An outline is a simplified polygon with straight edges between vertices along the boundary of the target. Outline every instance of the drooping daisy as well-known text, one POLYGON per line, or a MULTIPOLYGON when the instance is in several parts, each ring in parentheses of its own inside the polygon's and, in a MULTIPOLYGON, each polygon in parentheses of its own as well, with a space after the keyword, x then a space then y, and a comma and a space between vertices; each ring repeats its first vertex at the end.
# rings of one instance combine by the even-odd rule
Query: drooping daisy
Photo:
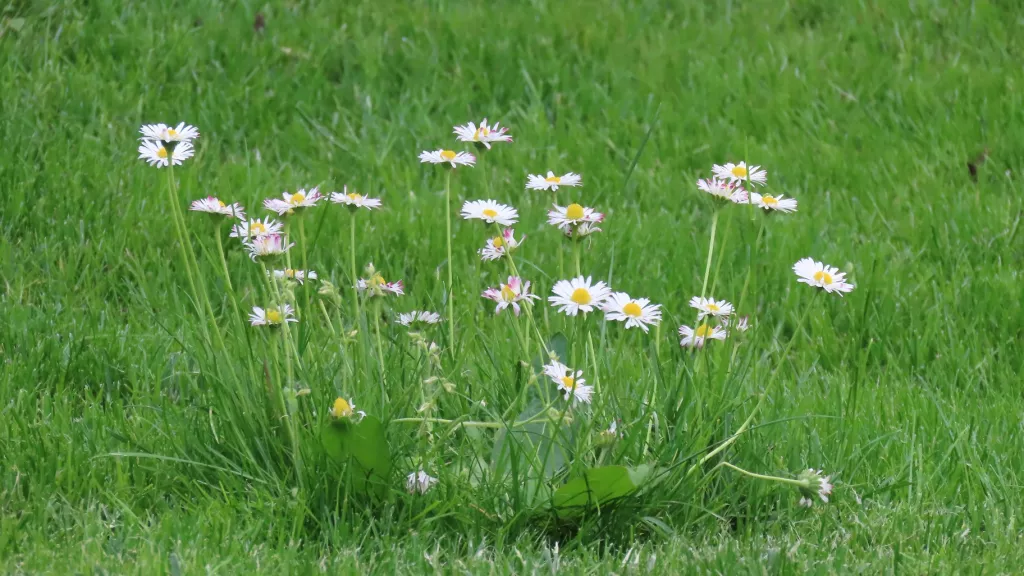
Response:
POLYGON ((292 214, 296 208, 306 208, 315 206, 324 196, 315 187, 308 191, 301 189, 294 193, 284 192, 281 199, 273 198, 269 198, 264 201, 264 207, 269 210, 276 212, 280 215, 292 214))
POLYGON ((716 178, 723 179, 735 184, 747 181, 756 184, 762 185, 766 184, 767 178, 767 174, 766 170, 761 170, 759 166, 752 166, 748 167, 744 161, 737 164, 727 163, 724 165, 713 165, 713 173, 716 178))
POLYGON ((140 132, 143 136, 139 140, 150 140, 163 142, 167 143, 172 142, 189 142, 199 137, 198 129, 183 122, 172 128, 162 123, 145 125, 140 128, 140 132))
POLYGON ((286 322, 295 322, 299 321, 293 315, 293 310, 291 306, 287 304, 283 304, 275 308, 269 308, 265 309, 254 305, 249 320, 252 326, 271 326, 280 325, 286 322))
POLYGON ((353 192, 349 192, 346 185, 341 193, 337 192, 332 193, 330 197, 331 202, 342 204, 348 206, 351 210, 355 210, 361 207, 369 209, 380 208, 382 204, 381 200, 377 198, 372 198, 353 192))
POLYGON ((426 494, 438 480, 427 474, 424 470, 420 470, 409 474, 406 481, 406 489, 411 494, 426 494))
POLYGON ((241 238, 244 242, 251 238, 274 234, 280 234, 283 230, 283 224, 270 218, 264 220, 258 218, 234 224, 228 237, 234 237, 241 238))
POLYGON ((697 182, 698 189, 707 193, 717 198, 730 201, 739 204, 744 204, 748 202, 748 194, 746 190, 739 186, 717 178, 710 179, 699 179, 697 182))
POLYGON ((854 289, 854 285, 845 282, 845 273, 841 273, 836 268, 810 258, 803 258, 792 267, 798 277, 798 281, 824 290, 829 293, 838 293, 841 297, 844 292, 850 292, 854 289))
POLYGON ((595 225, 597 224, 588 222, 584 222, 576 226, 570 226, 564 230, 566 237, 579 239, 590 235, 597 232, 601 232, 603 230, 595 225))
POLYGON ((379 297, 387 294, 400 295, 404 295, 404 287, 402 281, 392 282, 387 282, 381 274, 377 271, 371 262, 366 268, 367 278, 358 280, 356 287, 358 291, 366 293, 368 297, 379 297))
POLYGON ((698 320, 703 320, 706 316, 723 317, 727 317, 733 313, 734 309, 732 304, 724 300, 717 301, 712 298, 707 298, 695 296, 689 301, 689 305, 699 311, 698 320))
POLYGON ((661 314, 660 305, 652 305, 647 298, 632 299, 626 292, 616 292, 609 296, 603 307, 606 314, 606 319, 616 321, 623 321, 627 329, 635 327, 641 328, 646 334, 649 330, 649 325, 658 325, 661 320, 661 314))
POLYGON ((453 169, 460 165, 474 166, 476 159, 473 155, 466 152, 455 152, 451 150, 442 149, 435 151, 424 151, 420 153, 419 158, 422 163, 429 163, 436 164, 449 163, 453 169))
POLYGON ((546 176, 529 174, 526 188, 536 190, 546 190, 557 191, 560 186, 568 186, 575 187, 582 186, 582 179, 580 175, 572 172, 567 173, 562 176, 556 176, 552 171, 548 171, 546 176))
POLYGON ((713 327, 705 323, 698 326, 696 330, 686 325, 680 326, 679 333, 682 338, 679 344, 684 347, 690 347, 701 348, 709 340, 725 340, 727 335, 726 330, 719 326, 713 327))
POLYGON ((802 495, 800 502, 801 506, 808 507, 812 507, 814 496, 818 496, 823 502, 828 502, 833 488, 829 476, 824 476, 822 470, 807 469, 799 474, 798 478, 803 484, 799 489, 802 495))
MULTIPOLYGON (((743 316, 738 318, 735 322, 734 329, 740 332, 746 332, 749 328, 749 316, 743 316)), ((721 319, 722 327, 728 328, 732 324, 732 320, 727 317, 721 319)))
POLYGON ((144 160, 151 166, 162 167, 166 167, 170 165, 180 165, 186 160, 190 158, 194 155, 194 150, 191 144, 187 142, 179 142, 174 146, 172 151, 169 151, 167 146, 157 141, 147 140, 143 140, 138 148, 139 158, 144 160))
POLYGON ((487 223, 497 223, 503 226, 509 226, 518 222, 518 213, 515 208, 490 200, 478 200, 476 201, 466 201, 461 210, 461 214, 464 219, 479 219, 483 220, 487 223))
POLYGON ((579 204, 573 203, 565 207, 554 204, 554 210, 548 211, 548 223, 554 225, 564 231, 569 229, 569 227, 588 223, 592 224, 601 222, 604 218, 604 214, 597 212, 591 208, 585 207, 579 204))
POLYGON ((261 257, 270 257, 279 255, 284 253, 296 244, 288 243, 287 238, 280 234, 267 234, 269 235, 251 236, 245 246, 249 253, 252 260, 255 261, 261 257))
POLYGON ((575 402, 590 403, 593 392, 593 387, 585 384, 585 380, 582 377, 584 371, 574 371, 565 365, 553 359, 550 364, 544 366, 544 372, 558 387, 560 392, 564 393, 564 399, 568 401, 571 395, 575 402))
POLYGON ((784 195, 773 196, 771 195, 762 195, 752 191, 751 196, 753 204, 767 211, 778 211, 788 213, 797 211, 797 201, 792 198, 784 198, 784 195))
POLYGON ((553 287, 553 295, 548 298, 552 306, 560 307, 558 311, 574 317, 580 312, 587 313, 591 312, 596 308, 602 307, 612 291, 605 283, 600 281, 593 285, 591 277, 579 276, 571 280, 560 280, 553 287))
MULTIPOLYGON (((304 284, 305 280, 315 280, 319 277, 315 271, 309 270, 282 269, 284 270, 272 270, 273 278, 294 280, 300 284, 304 284)), ((271 274, 269 270, 267 274, 271 274)))
POLYGON ((400 324, 407 327, 415 323, 436 324, 441 321, 441 317, 438 313, 426 311, 413 311, 406 313, 401 313, 396 323, 400 324))
POLYGON ((232 216, 241 219, 245 219, 244 208, 238 202, 227 205, 216 197, 211 196, 206 198, 193 201, 190 207, 190 211, 194 211, 208 213, 216 215, 232 216))
POLYGON ((489 288, 482 293, 482 297, 489 299, 496 302, 495 314, 499 313, 506 308, 511 306, 516 316, 520 315, 520 301, 525 305, 530 305, 534 299, 538 299, 540 297, 530 293, 530 281, 523 282, 521 278, 514 276, 509 276, 506 284, 501 284, 499 288, 489 288))
POLYGON ((352 400, 341 397, 337 397, 332 406, 330 413, 331 419, 354 419, 359 420, 366 416, 366 412, 355 410, 356 406, 352 400))
POLYGON ((520 239, 517 240, 514 236, 514 229, 510 228, 503 229, 502 235, 488 239, 486 246, 478 251, 483 261, 497 260, 504 256, 506 253, 514 251, 525 239, 525 235, 520 239))
POLYGON ((492 142, 513 142, 511 135, 506 134, 508 128, 503 127, 499 128, 500 122, 496 122, 493 126, 489 126, 485 117, 478 127, 472 121, 464 126, 454 126, 454 133, 458 136, 458 140, 462 142, 472 142, 480 144, 489 149, 492 142))

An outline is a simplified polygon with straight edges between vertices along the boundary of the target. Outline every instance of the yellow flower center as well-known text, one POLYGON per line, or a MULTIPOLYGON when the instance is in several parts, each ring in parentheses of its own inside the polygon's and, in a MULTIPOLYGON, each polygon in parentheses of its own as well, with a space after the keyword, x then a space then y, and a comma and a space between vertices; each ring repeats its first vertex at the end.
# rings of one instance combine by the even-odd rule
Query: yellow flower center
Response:
POLYGON ((817 271, 813 277, 815 281, 822 282, 822 281, 826 284, 830 284, 834 281, 831 275, 823 271, 817 271))
POLYGON ((501 290, 501 296, 504 301, 510 302, 515 299, 515 293, 508 284, 503 284, 501 290))
POLYGON ((546 178, 545 177, 545 182, 556 184, 560 184, 560 177, 556 176, 550 176, 546 178))
POLYGON ((286 269, 284 272, 284 276, 288 278, 294 278, 296 275, 296 271, 293 269, 286 269))
POLYGON ((571 301, 579 305, 586 305, 590 303, 592 299, 590 294, 588 290, 584 288, 575 289, 570 298, 571 301))
POLYGON ((731 172, 735 177, 740 178, 746 178, 748 174, 747 168, 745 166, 741 166, 737 165, 732 168, 731 172))
POLYGON ((492 243, 495 248, 499 248, 503 246, 504 245, 504 241, 502 237, 499 236, 492 239, 492 243))
POLYGON ((707 305, 707 309, 711 312, 717 312, 720 310, 719 306, 713 303, 708 303, 707 305))
POLYGON ((636 318, 640 317, 642 314, 642 310, 640 306, 635 302, 631 301, 625 305, 623 309, 623 313, 629 316, 636 318))
POLYGON ((762 198, 762 203, 766 205, 775 206, 780 202, 772 196, 768 195, 764 195, 762 198))
POLYGON ((695 334, 697 337, 704 338, 710 337, 714 331, 713 327, 712 327, 707 324, 703 324, 695 330, 695 334))
POLYGON ((579 204, 573 203, 568 206, 566 210, 566 219, 577 220, 584 218, 584 208, 579 204))
POLYGON ((368 283, 371 287, 376 287, 386 285, 386 281, 380 273, 373 275, 370 279, 368 283))
POLYGON ((357 201, 362 198, 362 195, 361 195, 357 193, 351 193, 347 194, 347 196, 350 200, 355 201, 357 201))
POLYGON ((219 200, 217 200, 217 202, 220 208, 224 208, 226 206, 224 202, 219 200))
POLYGON ((278 324, 282 322, 283 316, 278 309, 271 309, 266 311, 266 315, 267 321, 272 324, 278 324))
POLYGON ((351 416, 353 412, 352 408, 348 401, 343 398, 338 397, 334 402, 331 412, 331 415, 335 418, 341 418, 351 416))
POLYGON ((569 376, 565 376, 561 378, 561 380, 564 388, 568 390, 574 390, 575 386, 575 379, 569 376))
POLYGON ((165 147, 162 146, 157 149, 156 154, 159 158, 163 159, 167 159, 168 155, 167 151, 165 147))
POLYGON ((497 217, 498 215, 497 211, 489 208, 483 210, 482 213, 485 216, 492 219, 497 217))
POLYGON ((250 224, 250 234, 263 234, 267 233, 267 228, 263 223, 259 222, 254 222, 250 224))
POLYGON ((454 151, 448 150, 444 150, 440 153, 440 157, 445 161, 450 161, 456 158, 456 154, 454 151))
POLYGON ((175 137, 177 134, 176 130, 169 128, 167 131, 167 133, 169 137, 175 137))
POLYGON ((301 193, 302 192, 297 192, 291 196, 290 203, 295 204, 299 204, 303 202, 306 198, 305 194, 301 193))

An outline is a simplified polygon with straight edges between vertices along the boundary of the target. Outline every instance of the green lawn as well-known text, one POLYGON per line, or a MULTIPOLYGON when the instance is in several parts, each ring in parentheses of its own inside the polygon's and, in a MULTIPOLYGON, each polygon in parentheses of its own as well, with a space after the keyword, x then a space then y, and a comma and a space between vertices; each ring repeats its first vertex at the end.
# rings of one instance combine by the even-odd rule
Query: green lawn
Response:
POLYGON ((0 571, 7 573, 549 573, 1020 573, 1024 475, 1022 313, 1024 128, 1024 9, 1008 0, 939 1, 475 2, 291 2, 280 5, 124 2, 0 3, 0 571), (313 186, 333 192, 347 186, 383 199, 383 210, 356 213, 354 246, 349 211, 330 202, 284 218, 297 245, 288 256, 337 288, 339 297, 317 293, 323 283, 271 285, 234 238, 204 215, 184 212, 189 244, 179 242, 177 217, 193 199, 213 195, 263 217, 262 199, 313 186), (576 276, 573 245, 544 220, 555 193, 523 190, 527 176, 548 171, 582 173, 584 185, 557 194, 608 214, 577 262, 583 274, 663 305, 663 325, 647 335, 594 315, 569 319, 546 303, 556 280, 576 276), (495 230, 457 217, 461 202, 485 197, 516 206, 527 241, 514 253, 518 269, 540 297, 529 316, 496 315, 480 291, 505 281, 508 264, 479 261, 476 251, 495 230), (694 186, 716 164, 745 160, 768 169, 768 190, 798 199, 799 212, 767 216, 747 206, 719 205, 694 186), (445 168, 420 164, 420 151, 456 147, 451 126, 485 118, 511 128, 514 144, 497 144, 451 178, 452 260, 447 260, 445 168), (590 509, 552 512, 552 491, 599 465, 651 470, 637 492, 590 509), (680 348, 676 329, 696 317, 687 302, 705 292, 736 304, 754 328, 697 351, 680 348), (171 173, 136 159, 140 124, 181 121, 198 126, 197 154, 171 173), (569 344, 562 357, 598 387, 592 403, 565 410, 548 378, 533 372, 542 339, 569 344), (738 474, 721 463, 788 479, 813 466, 835 483, 830 503, 801 508, 797 489, 738 474), (841 268, 857 289, 842 298, 797 283, 790 267, 806 255, 841 268), (405 296, 363 300, 357 312, 351 289, 351 248, 360 271, 368 263, 405 285, 405 296), (275 301, 295 304, 301 321, 284 329, 248 326, 248 311, 275 301), (394 320, 398 312, 427 309, 446 319, 422 332, 424 348, 394 320), (385 474, 361 483, 357 462, 339 463, 323 443, 387 463, 385 474), (425 495, 406 493, 404 476, 422 465, 440 481, 425 495), (334 421, 329 411, 336 396, 353 399, 367 421, 334 421), (407 422, 425 416, 509 427, 407 422), (623 438, 605 445, 600 434, 617 417, 623 438), (388 447, 359 433, 378 420, 388 447), (550 398, 555 412, 516 428, 550 398), (447 322, 449 269, 453 272, 454 326, 447 322), (713 220, 717 223, 712 264, 706 269, 713 220), (723 446, 752 413, 751 428, 723 446))

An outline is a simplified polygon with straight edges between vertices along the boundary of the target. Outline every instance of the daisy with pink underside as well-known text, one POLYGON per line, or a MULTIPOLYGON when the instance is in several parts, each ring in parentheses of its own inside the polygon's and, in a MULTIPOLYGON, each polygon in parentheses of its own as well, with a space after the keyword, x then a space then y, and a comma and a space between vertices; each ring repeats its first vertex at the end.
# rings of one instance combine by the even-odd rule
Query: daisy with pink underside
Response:
POLYGON ((264 201, 264 207, 269 210, 277 212, 279 216, 287 214, 292 214, 296 209, 314 207, 318 202, 324 198, 317 188, 313 188, 307 192, 305 189, 301 189, 294 193, 284 192, 281 199, 275 198, 269 198, 264 201))
POLYGON ((503 310, 508 307, 512 308, 517 317, 521 311, 520 304, 525 306, 532 305, 532 301, 540 297, 530 293, 530 287, 531 283, 515 276, 509 276, 506 283, 502 284, 497 288, 488 288, 482 293, 482 297, 489 299, 497 303, 494 314, 498 314, 503 310))
POLYGON ((471 122, 463 126, 455 126, 454 131, 460 142, 470 142, 482 145, 488 149, 491 147, 491 143, 500 142, 513 142, 511 135, 507 134, 508 128, 504 127, 499 127, 500 122, 497 122, 491 127, 485 117, 478 126, 471 122))
POLYGON ((509 253, 514 251, 525 239, 525 235, 521 238, 517 240, 514 234, 514 229, 507 228, 503 230, 501 235, 488 239, 485 247, 477 251, 483 261, 490 261, 497 260, 509 253))

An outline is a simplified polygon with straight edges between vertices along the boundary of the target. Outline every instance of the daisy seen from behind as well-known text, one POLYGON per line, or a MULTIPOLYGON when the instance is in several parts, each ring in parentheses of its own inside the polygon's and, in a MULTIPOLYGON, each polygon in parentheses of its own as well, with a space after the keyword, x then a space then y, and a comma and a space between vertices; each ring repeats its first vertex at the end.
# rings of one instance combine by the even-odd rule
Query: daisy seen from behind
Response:
POLYGON ((437 313, 426 311, 413 311, 406 313, 401 313, 395 323, 408 327, 416 323, 420 323, 432 325, 437 324, 441 321, 441 316, 437 313))
POLYGON ((710 179, 699 179, 697 182, 698 189, 711 195, 716 198, 733 202, 739 204, 745 204, 748 200, 748 192, 740 186, 731 183, 727 181, 716 178, 710 179))
POLYGON ((418 494, 422 495, 427 493, 438 481, 438 479, 429 475, 422 469, 411 473, 407 476, 406 483, 406 489, 411 494, 418 494))
POLYGON ((729 163, 713 166, 713 173, 716 178, 727 180, 733 184, 737 184, 743 182, 749 182, 760 185, 765 185, 767 181, 767 171, 758 166, 748 166, 744 161, 737 164, 729 163))
POLYGON ((518 213, 516 209, 510 206, 502 204, 492 200, 479 200, 475 201, 466 201, 461 210, 461 214, 464 219, 480 219, 488 223, 495 223, 505 226, 509 226, 518 222, 518 213))
POLYGON ((544 366, 543 372, 558 386, 559 391, 564 394, 564 399, 569 400, 571 396, 575 402, 589 404, 593 393, 593 387, 586 384, 583 378, 583 371, 579 370, 575 371, 556 360, 552 360, 548 365, 544 366))
POLYGON ((766 194, 762 195, 753 191, 751 194, 751 201, 754 205, 763 209, 768 212, 777 211, 785 213, 791 213, 797 211, 797 200, 790 198, 786 198, 782 195, 775 196, 766 194))
POLYGON ((445 149, 433 151, 424 151, 420 153, 419 158, 422 163, 426 163, 439 164, 448 163, 452 168, 456 168, 460 165, 471 166, 475 165, 476 159, 473 155, 463 151, 457 152, 445 149))
POLYGON ((530 287, 531 283, 515 276, 509 276, 506 283, 502 284, 497 288, 488 288, 482 293, 482 297, 489 299, 497 303, 495 310, 496 315, 506 308, 511 306, 516 316, 521 313, 520 302, 524 305, 531 305, 533 300, 540 297, 530 293, 530 287))
POLYGON ((211 196, 206 198, 193 201, 190 206, 189 211, 208 213, 214 215, 232 216, 241 219, 245 218, 244 208, 238 203, 227 204, 215 197, 211 196))
POLYGON ((724 300, 718 300, 697 296, 693 296, 689 302, 690 306, 698 310, 698 320, 703 320, 706 316, 723 317, 727 317, 734 312, 734 308, 732 304, 724 300))
POLYGON ((681 347, 702 348, 708 340, 725 340, 727 335, 726 330, 718 325, 713 327, 708 324, 704 323, 699 325, 696 329, 686 325, 680 326, 679 333, 682 338, 680 342, 681 347))
POLYGON ((293 316, 294 312, 291 306, 287 304, 283 304, 279 306, 265 309, 257 306, 254 306, 249 317, 250 324, 255 327, 258 326, 275 326, 280 325, 286 322, 298 322, 298 320, 293 316))
POLYGON ((404 287, 402 281, 392 282, 387 282, 382 275, 377 271, 371 262, 366 268, 367 277, 358 280, 356 287, 357 291, 365 293, 369 297, 381 297, 389 294, 394 295, 404 295, 404 287))
POLYGON ((269 198, 264 201, 264 207, 269 210, 277 212, 279 216, 293 213, 295 209, 313 207, 325 197, 319 192, 318 188, 315 187, 308 191, 301 189, 294 193, 284 192, 281 198, 269 198))
POLYGON ((559 280, 552 289, 553 293, 548 299, 552 306, 558 307, 558 311, 574 317, 581 312, 585 314, 591 312, 596 308, 601 308, 611 293, 611 289, 603 282, 593 283, 591 277, 579 276, 570 280, 559 280))
POLYGON ((345 205, 352 210, 360 208, 373 209, 381 207, 382 201, 378 198, 371 198, 355 192, 349 192, 346 185, 341 192, 333 192, 330 196, 331 202, 345 205))
POLYGON ((582 177, 578 174, 571 172, 565 174, 561 176, 556 176, 552 171, 548 171, 546 176, 540 175, 528 174, 526 189, 558 191, 559 186, 566 186, 575 187, 582 186, 582 177))
POLYGON ((490 149, 491 143, 498 142, 513 142, 511 135, 507 134, 508 128, 504 127, 499 127, 500 122, 496 122, 493 126, 488 125, 488 121, 485 117, 478 126, 471 122, 463 126, 455 126, 453 131, 457 136, 459 141, 476 143, 490 149))
POLYGON ((517 240, 514 234, 514 229, 507 228, 503 230, 501 235, 488 239, 485 247, 477 251, 483 261, 490 261, 499 259, 507 253, 514 251, 525 239, 525 235, 521 238, 517 240))
POLYGON ((167 146, 159 141, 143 140, 138 148, 139 158, 145 161, 151 166, 162 167, 166 167, 170 165, 180 165, 186 160, 190 158, 194 155, 194 150, 191 144, 187 142, 179 142, 169 151, 167 146))
POLYGON ((798 277, 798 282, 804 283, 810 286, 822 289, 829 293, 837 293, 841 296, 845 293, 851 292, 855 286, 845 281, 845 273, 839 272, 838 268, 816 261, 811 258, 803 258, 793 265, 793 271, 798 277))
POLYGON ((657 326, 661 320, 661 305, 652 305, 647 298, 632 299, 626 292, 617 292, 611 294, 605 303, 603 308, 606 314, 606 319, 624 322, 626 329, 638 327, 646 334, 649 330, 649 326, 657 326))

